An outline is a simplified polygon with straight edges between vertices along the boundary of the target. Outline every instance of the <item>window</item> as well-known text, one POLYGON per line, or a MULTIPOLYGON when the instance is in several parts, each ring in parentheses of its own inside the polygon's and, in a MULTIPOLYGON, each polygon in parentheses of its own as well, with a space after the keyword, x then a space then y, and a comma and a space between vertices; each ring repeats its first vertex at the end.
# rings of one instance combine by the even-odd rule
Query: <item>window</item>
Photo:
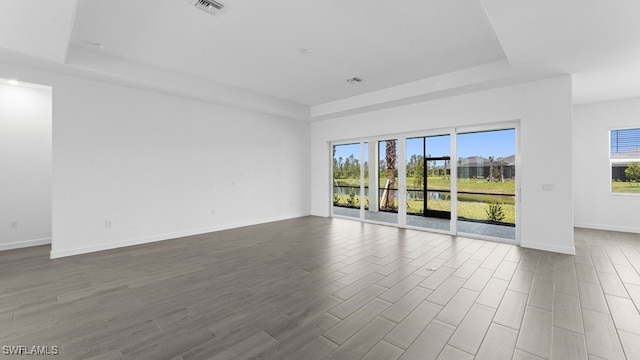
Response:
POLYGON ((640 194, 640 128, 630 128, 626 129, 610 130, 610 156, 611 178, 611 191, 615 193, 636 193, 640 194))

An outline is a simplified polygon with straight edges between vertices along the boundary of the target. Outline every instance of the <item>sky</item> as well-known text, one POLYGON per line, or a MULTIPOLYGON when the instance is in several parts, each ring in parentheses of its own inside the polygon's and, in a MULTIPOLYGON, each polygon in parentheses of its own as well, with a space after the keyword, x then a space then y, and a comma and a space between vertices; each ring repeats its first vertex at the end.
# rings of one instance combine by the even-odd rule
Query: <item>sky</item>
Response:
MULTIPOLYGON (((457 134, 457 156, 465 158, 472 156, 480 156, 487 158, 494 155, 494 158, 505 157, 515 154, 515 130, 505 130, 471 133, 457 134)), ((450 135, 441 136, 427 137, 427 146, 426 153, 434 157, 438 157, 450 155, 450 135)), ((352 153, 358 159, 360 156, 359 144, 337 145, 335 157, 337 158, 341 157, 346 158, 352 153)), ((410 158, 412 154, 422 155, 423 147, 422 138, 415 138, 411 139, 407 139, 407 158, 410 158)), ((380 153, 384 155, 386 142, 380 142, 380 153)))
POLYGON ((632 128, 630 129, 625 129, 611 130, 610 135, 611 152, 609 153, 612 155, 622 153, 637 153, 640 148, 640 128, 632 128))

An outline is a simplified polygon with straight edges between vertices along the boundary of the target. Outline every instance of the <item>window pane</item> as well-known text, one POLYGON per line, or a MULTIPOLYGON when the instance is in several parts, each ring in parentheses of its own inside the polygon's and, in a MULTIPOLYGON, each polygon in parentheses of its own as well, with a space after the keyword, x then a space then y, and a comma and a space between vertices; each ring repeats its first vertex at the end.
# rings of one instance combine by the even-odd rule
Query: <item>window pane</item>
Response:
POLYGON ((332 196, 333 206, 333 213, 339 215, 353 217, 359 217, 360 201, 360 163, 359 159, 360 151, 360 143, 353 144, 337 145, 333 146, 333 192, 332 196))
POLYGON ((508 239, 515 239, 516 213, 516 186, 515 129, 499 130, 457 134, 458 159, 457 198, 458 231, 462 233, 468 233, 508 239))
POLYGON ((379 189, 380 195, 379 210, 384 211, 388 211, 397 213, 398 204, 397 203, 397 186, 398 182, 397 175, 397 151, 396 140, 379 141, 379 189))
POLYGON ((449 231, 451 223, 451 180, 450 135, 431 136, 407 139, 406 154, 407 184, 406 201, 407 225, 449 231))
POLYGON ((640 158, 640 128, 635 128, 631 129, 611 130, 611 149, 610 154, 612 159, 624 159, 633 158, 637 159, 640 158))
POLYGON ((369 209, 369 170, 369 143, 364 141, 364 156, 363 160, 364 174, 364 209, 367 210, 369 209))
POLYGON ((610 135, 610 155, 611 177, 611 191, 618 193, 640 193, 640 128, 630 128, 626 129, 611 130, 610 135))

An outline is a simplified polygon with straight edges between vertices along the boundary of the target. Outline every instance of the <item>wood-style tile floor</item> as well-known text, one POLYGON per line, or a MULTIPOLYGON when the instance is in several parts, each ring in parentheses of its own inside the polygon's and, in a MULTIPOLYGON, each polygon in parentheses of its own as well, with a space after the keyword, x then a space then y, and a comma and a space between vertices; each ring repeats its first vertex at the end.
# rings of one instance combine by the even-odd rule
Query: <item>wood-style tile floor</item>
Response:
POLYGON ((63 352, 56 359, 441 359, 640 359, 640 235, 576 229, 576 257, 520 248, 516 246, 336 219, 309 217, 49 261, 47 246, 0 252, 0 345, 59 346, 63 352))

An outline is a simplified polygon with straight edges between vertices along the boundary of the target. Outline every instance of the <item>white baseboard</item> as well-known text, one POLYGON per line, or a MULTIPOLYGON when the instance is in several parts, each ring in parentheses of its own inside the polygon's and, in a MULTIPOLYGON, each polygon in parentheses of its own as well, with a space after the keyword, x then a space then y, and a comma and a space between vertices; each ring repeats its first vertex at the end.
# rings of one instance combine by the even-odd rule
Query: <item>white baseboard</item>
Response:
POLYGON ((62 250, 55 250, 52 248, 50 255, 51 259, 71 256, 117 248, 137 245, 154 242, 168 240, 177 238, 202 234, 219 231, 243 227, 290 219, 302 217, 311 215, 308 213, 286 215, 275 217, 221 225, 204 228, 188 230, 145 237, 114 242, 104 243, 81 247, 62 250))
POLYGON ((526 242, 522 241, 520 245, 521 247, 553 252, 571 255, 575 255, 575 246, 560 246, 546 243, 530 242, 526 242))
POLYGON ((578 222, 574 223, 574 227, 592 229, 598 230, 613 231, 631 233, 640 233, 640 228, 627 227, 621 226, 616 226, 599 224, 585 223, 578 222))
POLYGON ((37 239, 21 241, 13 242, 4 244, 0 244, 0 251, 10 250, 35 246, 46 245, 51 243, 51 238, 43 238, 41 239, 37 239))

